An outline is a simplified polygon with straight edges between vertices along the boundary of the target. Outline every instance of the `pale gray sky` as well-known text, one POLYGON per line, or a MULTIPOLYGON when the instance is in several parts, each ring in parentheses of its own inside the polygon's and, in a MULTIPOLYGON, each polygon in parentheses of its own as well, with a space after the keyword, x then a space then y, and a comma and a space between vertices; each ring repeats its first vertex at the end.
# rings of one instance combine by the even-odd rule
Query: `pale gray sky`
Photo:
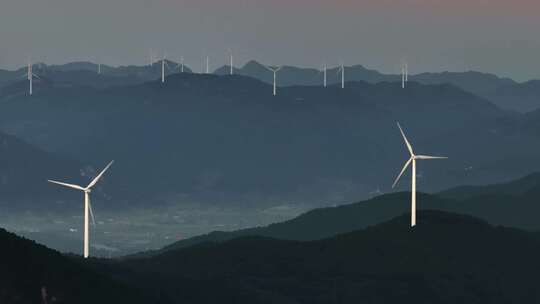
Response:
POLYGON ((144 64, 147 60, 149 47, 161 53, 165 50, 173 60, 183 55, 189 65, 198 70, 202 67, 204 55, 210 55, 213 68, 225 64, 228 48, 233 49, 239 64, 253 58, 267 63, 318 67, 323 60, 336 64, 342 59, 348 64, 360 64, 386 72, 396 72, 400 60, 404 55, 409 59, 411 72, 450 70, 457 71, 472 69, 495 73, 521 80, 540 78, 540 65, 536 57, 540 50, 540 36, 536 34, 540 22, 536 15, 540 8, 540 1, 526 0, 505 1, 501 0, 327 0, 62 0, 0 0, 0 68, 11 68, 23 66, 29 53, 37 62, 62 63, 77 60, 101 61, 108 64, 144 64))

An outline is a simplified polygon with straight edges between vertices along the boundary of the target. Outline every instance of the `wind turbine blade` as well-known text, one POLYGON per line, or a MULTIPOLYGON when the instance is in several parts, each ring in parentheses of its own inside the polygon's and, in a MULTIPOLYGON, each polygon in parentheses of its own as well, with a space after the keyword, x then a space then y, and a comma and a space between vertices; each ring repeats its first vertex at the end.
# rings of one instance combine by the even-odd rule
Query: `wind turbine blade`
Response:
POLYGON ((397 125, 401 133, 404 140, 409 151, 412 157, 414 154, 414 153, 411 145, 405 135, 405 134, 400 125, 398 121, 397 125))
POLYGON ((48 180, 48 182, 56 184, 67 187, 83 191, 86 190, 82 187, 77 185, 65 183, 57 181, 52 180, 48 180))
POLYGON ((92 221, 94 228, 96 225, 95 218, 94 214, 90 200, 89 198, 88 201, 89 210, 92 221))
POLYGON ((393 189, 397 184, 407 168, 410 164, 412 162, 413 158, 411 157, 405 164, 399 175, 397 177, 392 186, 393 189))
POLYGON ((99 175, 97 175, 87 187, 87 189, 89 189, 93 187, 114 162, 114 160, 113 160, 105 167, 99 175))
POLYGON ((419 155, 416 155, 415 158, 418 159, 424 160, 437 159, 448 159, 448 157, 438 156, 419 155))

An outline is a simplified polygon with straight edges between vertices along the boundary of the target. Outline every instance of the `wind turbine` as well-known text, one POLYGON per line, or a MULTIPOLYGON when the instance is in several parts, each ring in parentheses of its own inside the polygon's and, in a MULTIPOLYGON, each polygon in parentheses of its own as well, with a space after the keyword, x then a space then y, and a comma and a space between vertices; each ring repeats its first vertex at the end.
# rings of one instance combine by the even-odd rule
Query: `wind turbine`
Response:
POLYGON ((154 59, 154 53, 152 49, 149 49, 149 67, 152 67, 155 60, 154 59))
POLYGON ((177 67, 180 67, 180 70, 182 74, 184 71, 184 58, 182 55, 180 58, 180 64, 177 65, 177 67))
POLYGON ((401 70, 402 82, 402 86, 403 90, 405 88, 408 81, 408 65, 407 61, 403 61, 402 64, 401 70))
POLYGON ((56 181, 52 180, 48 180, 48 182, 60 185, 66 187, 82 191, 84 192, 84 258, 89 258, 89 212, 91 216, 95 226, 95 221, 93 213, 90 202, 90 192, 92 191, 92 187, 96 184, 113 163, 115 161, 111 161, 90 183, 87 187, 82 187, 78 185, 70 184, 56 181))
POLYGON ((101 74, 101 63, 98 63, 98 74, 101 74))
POLYGON ((397 125, 403 138, 408 150, 410 154, 410 158, 405 164, 403 168, 393 184, 391 188, 394 188, 409 165, 412 163, 412 179, 411 202, 411 227, 416 226, 416 161, 419 160, 447 159, 447 157, 435 156, 422 155, 418 155, 414 154, 413 149, 411 145, 407 139, 399 123, 397 125))
POLYGON ((325 61, 323 64, 323 85, 326 89, 327 85, 327 65, 325 61))
POLYGON ((25 77, 28 79, 29 83, 29 95, 33 95, 33 77, 39 78, 40 77, 33 73, 33 65, 31 61, 31 59, 29 56, 27 66, 27 74, 22 76, 25 77))
POLYGON ((276 96, 277 94, 276 76, 278 71, 281 70, 282 67, 277 67, 265 66, 269 71, 273 72, 273 96, 276 96))
POLYGON ((166 54, 164 51, 163 57, 161 61, 161 82, 164 83, 165 83, 165 67, 169 67, 166 61, 166 54))
POLYGON ((230 65, 229 63, 230 69, 230 75, 233 75, 234 71, 233 56, 232 52, 233 51, 229 50, 230 60, 230 65))
POLYGON ((206 56, 206 74, 209 74, 210 73, 210 69, 209 56, 206 56))
POLYGON ((338 73, 342 72, 341 73, 341 88, 344 89, 345 87, 345 69, 344 64, 342 61, 338 70, 338 73))
POLYGON ((409 75, 408 70, 408 63, 406 60, 405 65, 405 82, 408 83, 408 73, 409 75))

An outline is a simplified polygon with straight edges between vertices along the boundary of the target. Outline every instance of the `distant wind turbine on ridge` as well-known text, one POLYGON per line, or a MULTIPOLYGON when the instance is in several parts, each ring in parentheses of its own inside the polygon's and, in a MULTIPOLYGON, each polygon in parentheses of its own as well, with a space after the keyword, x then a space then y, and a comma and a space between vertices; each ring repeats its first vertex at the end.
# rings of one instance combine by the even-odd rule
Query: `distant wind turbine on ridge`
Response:
POLYGON ((33 95, 33 77, 39 78, 40 77, 33 73, 33 65, 30 57, 28 58, 27 69, 27 73, 22 77, 26 77, 29 82, 29 95, 33 95))
POLYGON ((438 156, 418 155, 415 154, 411 145, 406 137, 404 132, 398 122, 397 125, 403 138, 408 150, 410 154, 410 158, 405 164, 399 175, 397 177, 392 186, 393 189, 397 184, 404 173, 408 166, 412 163, 412 179, 411 202, 411 227, 416 226, 416 161, 419 160, 447 159, 447 157, 438 156))
POLYGON ((404 89, 406 86, 408 82, 408 65, 407 61, 403 61, 402 64, 401 70, 402 82, 402 88, 404 89))
POLYGON ((209 56, 206 56, 206 74, 209 74, 210 72, 210 67, 209 56))
POLYGON ((163 57, 161 61, 161 82, 164 83, 165 83, 165 67, 169 67, 166 61, 166 54, 164 51, 163 57))
POLYGON ((48 182, 60 185, 66 187, 82 191, 84 192, 84 250, 83 254, 84 258, 89 258, 89 212, 91 216, 95 226, 95 221, 93 212, 91 207, 90 198, 90 193, 95 185, 101 178, 106 171, 107 171, 114 161, 111 161, 86 187, 82 187, 78 185, 61 182, 52 180, 48 180, 48 182))
POLYGON ((183 73, 184 71, 184 58, 182 55, 180 58, 180 64, 177 65, 177 67, 180 67, 180 72, 183 73))
POLYGON ((229 61, 230 73, 228 74, 232 75, 234 74, 234 70, 233 55, 231 50, 229 50, 229 59, 230 63, 229 61))
POLYGON ((325 61, 323 64, 323 85, 326 89, 327 85, 327 64, 325 61))
POLYGON ((345 87, 345 67, 343 61, 342 63, 341 61, 340 66, 338 70, 338 73, 342 72, 341 73, 341 88, 344 89, 345 87))
POLYGON ((265 66, 269 71, 273 72, 273 96, 276 96, 277 94, 277 72, 283 67, 277 67, 265 66))
POLYGON ((149 67, 152 67, 154 62, 155 62, 154 53, 152 49, 149 49, 149 67))

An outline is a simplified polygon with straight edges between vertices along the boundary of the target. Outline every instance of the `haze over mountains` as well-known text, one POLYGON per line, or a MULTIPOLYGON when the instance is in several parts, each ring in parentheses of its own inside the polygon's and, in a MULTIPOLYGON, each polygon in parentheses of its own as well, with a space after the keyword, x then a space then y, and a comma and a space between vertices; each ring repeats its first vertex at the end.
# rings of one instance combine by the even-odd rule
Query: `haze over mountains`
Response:
MULTIPOLYGON (((83 184, 88 182, 92 174, 112 159, 117 161, 95 195, 95 208, 104 216, 101 233, 120 230, 127 232, 137 231, 137 238, 124 236, 121 242, 136 239, 128 247, 132 250, 154 249, 156 244, 148 245, 149 239, 160 244, 218 229, 233 230, 270 223, 293 217, 312 208, 350 203, 391 191, 390 185, 408 155, 396 126, 396 121, 401 121, 417 152, 450 156, 448 161, 422 163, 419 168, 419 190, 431 192, 465 184, 484 184, 510 180, 540 170, 539 116, 534 112, 520 114, 502 109, 486 99, 452 84, 424 84, 411 80, 403 91, 396 75, 388 81, 375 71, 356 68, 370 81, 351 81, 343 90, 337 86, 303 85, 280 87, 276 98, 271 95, 271 85, 255 78, 268 77, 272 74, 253 61, 241 70, 253 73, 252 77, 178 73, 176 64, 169 61, 166 82, 160 83, 160 65, 140 67, 101 67, 103 74, 97 75, 97 65, 90 63, 74 63, 66 66, 44 67, 34 85, 34 96, 27 96, 27 81, 19 78, 4 85, 0 94, 0 129, 21 144, 9 144, 11 152, 1 165, 8 166, 26 162, 24 148, 37 152, 49 168, 16 166, 17 170, 5 170, 4 179, 15 180, 31 175, 24 186, 10 186, 11 196, 1 191, 2 202, 21 213, 48 211, 56 229, 78 228, 81 202, 80 193, 66 191, 44 183, 47 178, 83 184), (168 228, 157 235, 149 235, 140 216, 147 213, 164 215, 156 219, 158 230, 168 228), (31 191, 48 191, 39 202, 23 201, 24 195, 31 191), (214 214, 232 214, 226 221, 214 214), (63 223, 66 213, 74 217, 67 223, 63 223), (117 217, 124 212, 127 218, 117 217)), ((313 70, 302 70, 290 67, 282 70, 278 79, 306 79, 313 70)), ((498 86, 509 81, 488 75, 478 81, 478 89, 498 86)), ((119 238, 110 237, 103 244, 117 249, 127 244, 115 243, 119 238)), ((37 231, 45 237, 47 229, 28 226, 25 231, 37 231)), ((355 69, 350 67, 347 76, 353 78, 355 69)), ((408 189, 407 179, 399 188, 408 189)), ((19 76, 22 70, 8 73, 19 76)), ((320 81, 320 74, 313 81, 320 81)))
MULTIPOLYGON (((409 75, 409 80, 425 84, 452 84, 462 89, 489 100, 501 108, 521 112, 533 111, 540 108, 540 84, 535 80, 523 82, 517 82, 508 78, 502 78, 492 74, 470 71, 465 72, 427 72, 409 75)), ((135 84, 159 78, 161 73, 161 61, 157 60, 152 66, 126 66, 114 67, 102 65, 100 78, 96 78, 82 71, 98 72, 98 64, 87 62, 75 62, 62 65, 54 65, 36 64, 34 68, 38 75, 49 74, 52 79, 65 84, 75 84, 102 87, 126 84, 135 84)), ((322 85, 323 80, 322 67, 312 68, 302 68, 291 66, 284 66, 279 73, 278 80, 278 86, 313 86, 322 85)), ((363 81, 371 83, 388 82, 397 82, 401 80, 401 75, 385 74, 365 67, 361 65, 346 66, 346 81, 363 81)), ((263 64, 255 61, 250 61, 240 68, 234 68, 234 73, 255 78, 268 83, 273 83, 272 73, 267 70, 263 64)), ((23 78, 27 69, 22 68, 15 71, 0 70, 0 88, 23 78)), ((327 78, 328 84, 336 84, 341 82, 337 66, 328 64, 327 78)), ((179 63, 167 59, 166 74, 179 72, 179 63)), ((228 75, 230 70, 230 66, 224 66, 217 69, 212 73, 220 75, 228 75)), ((185 65, 184 72, 191 74, 192 70, 185 65)))
POLYGON ((129 189, 137 189, 136 196, 177 194, 227 196, 226 200, 251 203, 251 197, 271 197, 278 194, 278 199, 327 203, 336 192, 345 196, 334 203, 346 202, 377 190, 388 191, 388 186, 406 154, 394 122, 401 121, 419 151, 448 155, 452 158, 446 163, 428 163, 421 169, 425 177, 437 171, 437 178, 426 178, 423 189, 430 190, 466 183, 485 183, 524 175, 534 169, 528 159, 535 158, 540 146, 534 134, 521 130, 520 117, 499 109, 487 101, 450 85, 426 85, 411 83, 405 92, 394 83, 369 84, 364 82, 350 83, 346 89, 314 87, 285 87, 275 99, 269 94, 270 86, 251 78, 188 74, 169 75, 166 84, 156 81, 135 85, 108 88, 36 86, 36 96, 10 95, 2 101, 2 129, 44 150, 97 166, 115 158, 119 162, 111 184, 118 193, 128 194, 129 189), (498 160, 516 158, 511 168, 499 168, 498 160), (529 150, 523 151, 512 148, 526 143, 529 150))
MULTIPOLYGON (((241 237, 255 236, 286 240, 305 241, 318 240, 366 228, 389 220, 401 214, 410 212, 410 192, 383 195, 360 202, 332 207, 313 209, 290 220, 269 225, 227 232, 223 231, 217 231, 176 242, 158 251, 146 253, 151 256, 159 253, 188 247, 207 242, 214 242, 219 243, 241 237)), ((480 218, 494 225, 500 225, 534 231, 540 231, 540 225, 537 220, 537 215, 540 210, 540 206, 537 202, 540 198, 540 174, 536 173, 508 183, 483 186, 465 186, 454 188, 435 194, 420 194, 418 198, 420 210, 439 210, 464 214, 480 218)), ((419 221, 420 225, 425 220, 420 217, 419 221)))
MULTIPOLYGON (((409 75, 409 80, 425 84, 450 84, 489 100, 501 108, 521 112, 531 111, 540 108, 540 87, 538 81, 531 81, 520 83, 508 78, 501 78, 496 75, 472 71, 463 72, 422 73, 409 75)), ((293 86, 297 85, 314 86, 322 85, 323 81, 322 67, 314 68, 301 68, 290 66, 284 66, 278 75, 278 86, 293 86)), ((401 75, 384 74, 360 65, 346 66, 345 77, 347 81, 364 81, 369 83, 392 82, 401 82, 401 75)), ((253 77, 268 83, 273 83, 272 74, 261 64, 255 61, 250 61, 243 67, 235 70, 236 74, 253 77)), ((327 80, 329 84, 341 83, 341 74, 338 66, 328 67, 327 74, 327 80)), ((225 75, 229 73, 229 67, 225 66, 216 70, 216 74, 225 75)))

